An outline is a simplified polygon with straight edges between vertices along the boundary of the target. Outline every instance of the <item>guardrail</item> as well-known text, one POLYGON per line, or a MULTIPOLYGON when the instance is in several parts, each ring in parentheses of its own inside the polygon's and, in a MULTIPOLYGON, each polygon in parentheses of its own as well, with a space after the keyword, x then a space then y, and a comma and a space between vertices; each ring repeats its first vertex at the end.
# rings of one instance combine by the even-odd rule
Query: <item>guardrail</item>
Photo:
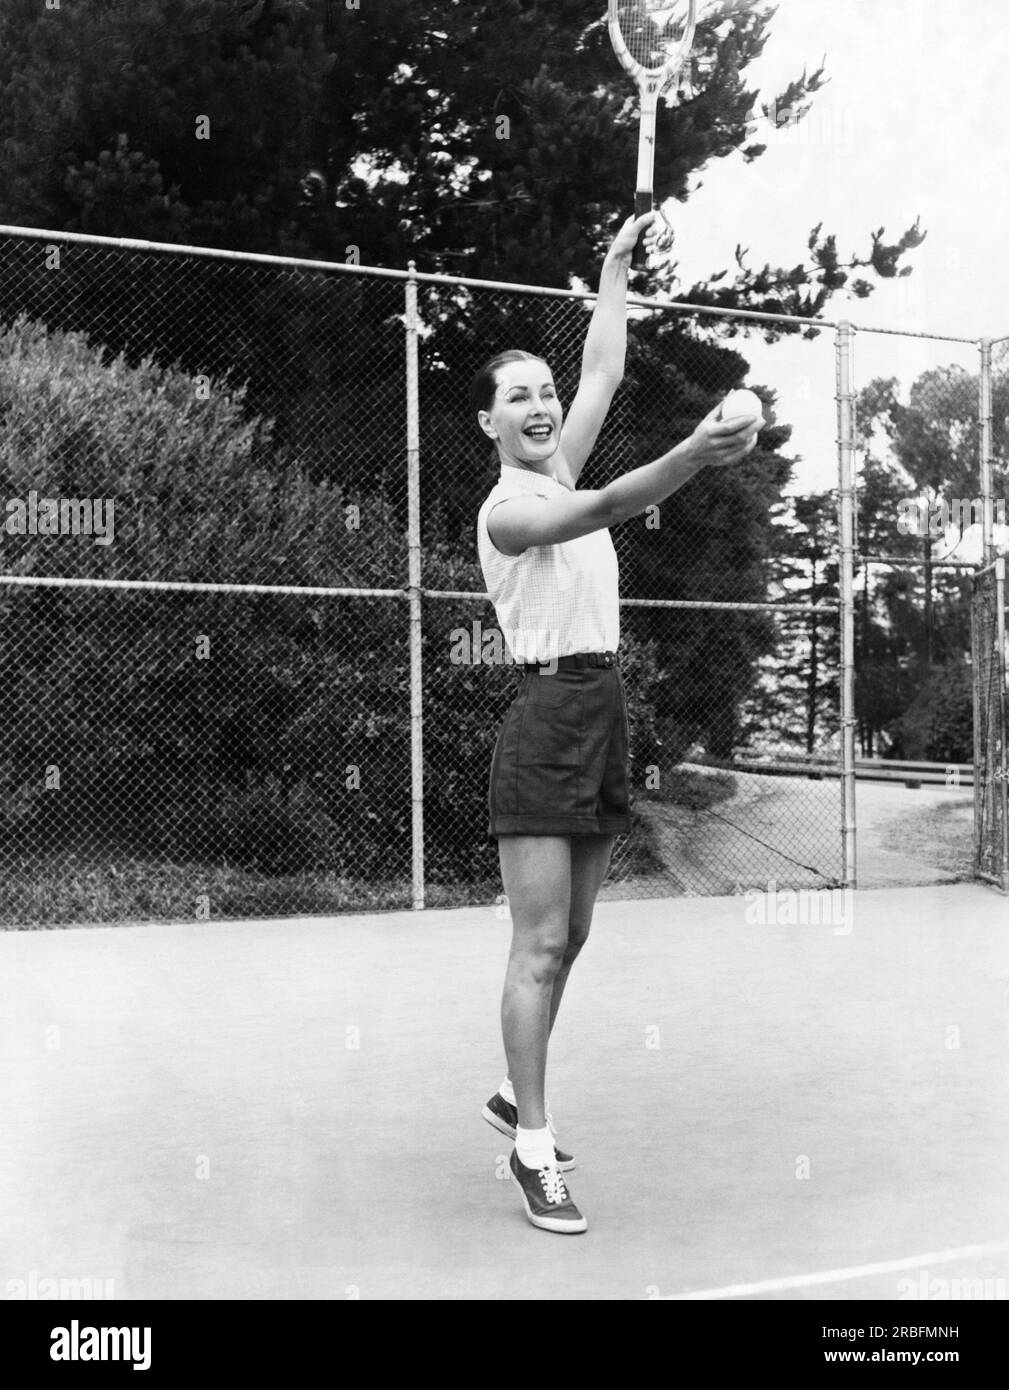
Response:
MULTIPOLYGON (((917 789, 924 785, 944 786, 954 789, 972 790, 974 783, 973 763, 944 763, 901 760, 855 758, 855 780, 900 782, 910 789, 917 789)), ((730 766, 735 770, 762 775, 803 775, 816 780, 829 777, 841 777, 841 771, 836 759, 821 755, 796 754, 771 759, 743 756, 736 757, 730 766)))

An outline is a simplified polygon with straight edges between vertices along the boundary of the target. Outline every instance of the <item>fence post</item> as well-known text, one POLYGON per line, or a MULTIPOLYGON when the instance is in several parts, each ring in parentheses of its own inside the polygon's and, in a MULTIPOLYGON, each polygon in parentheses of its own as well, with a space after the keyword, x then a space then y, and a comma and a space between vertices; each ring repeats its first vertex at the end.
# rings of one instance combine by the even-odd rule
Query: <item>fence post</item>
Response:
POLYGON ((1000 888, 1005 893, 1009 893, 1009 671, 1007 667, 1007 653, 1005 608, 1006 596, 1006 558, 1000 555, 995 562, 996 593, 996 624, 995 639, 998 653, 997 666, 999 685, 999 766, 997 770, 1001 818, 1001 843, 1000 888))
POLYGON ((983 566, 991 565, 995 558, 993 527, 992 468, 992 392, 991 388, 992 340, 986 337, 980 341, 979 410, 979 424, 980 478, 982 505, 983 566))
POLYGON ((854 581, 853 568, 854 546, 854 451, 855 443, 852 362, 853 329, 849 322, 841 321, 836 331, 836 395, 838 422, 838 503, 840 638, 840 738, 843 883, 844 888, 854 888, 856 884, 855 729, 854 694, 854 581))
POLYGON ((417 283, 415 262, 411 260, 408 265, 409 276, 405 283, 406 420, 408 484, 408 568, 410 680, 412 887, 413 910, 422 910, 425 905, 423 798, 423 725, 421 552, 419 456, 420 452, 417 283))
POLYGON ((971 583, 971 639, 972 691, 973 813, 972 829, 973 869, 976 878, 982 866, 983 834, 983 778, 989 762, 983 742, 983 685, 982 624, 980 616, 980 587, 985 570, 979 570, 973 575, 971 583))

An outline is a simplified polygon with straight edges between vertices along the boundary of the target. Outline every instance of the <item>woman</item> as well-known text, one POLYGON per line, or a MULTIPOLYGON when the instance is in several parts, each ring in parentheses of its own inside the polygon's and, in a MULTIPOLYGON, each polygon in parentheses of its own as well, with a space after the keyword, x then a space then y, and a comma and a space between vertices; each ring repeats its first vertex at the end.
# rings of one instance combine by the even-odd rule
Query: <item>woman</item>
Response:
POLYGON ((500 731, 491 769, 490 834, 498 840, 502 877, 514 928, 502 1003, 502 1025, 509 1075, 481 1113, 494 1127, 516 1140, 510 1166, 533 1225, 553 1232, 578 1233, 587 1227, 560 1174, 574 1166, 571 1156, 557 1149, 544 1097, 547 1045, 571 967, 587 938, 596 897, 609 863, 615 836, 630 829, 625 706, 616 654, 619 642, 618 565, 608 528, 664 500, 704 467, 734 465, 751 450, 761 421, 751 415, 720 422, 714 410, 683 444, 596 491, 575 488, 623 375, 626 344, 626 286, 631 256, 641 233, 650 254, 662 246, 661 219, 654 213, 625 222, 604 259, 598 296, 587 334, 578 389, 566 420, 547 363, 525 352, 508 351, 489 362, 473 380, 472 402, 480 427, 496 445, 502 473, 478 514, 478 547, 485 581, 510 653, 524 668, 524 679, 500 731))

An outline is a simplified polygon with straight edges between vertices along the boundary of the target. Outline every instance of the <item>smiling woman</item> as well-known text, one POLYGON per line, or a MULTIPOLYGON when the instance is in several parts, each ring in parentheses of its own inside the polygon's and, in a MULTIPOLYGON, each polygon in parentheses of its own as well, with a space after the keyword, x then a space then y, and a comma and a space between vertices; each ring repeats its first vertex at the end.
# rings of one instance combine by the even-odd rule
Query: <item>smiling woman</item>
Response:
MULTIPOLYGON (((513 349, 503 352, 489 362, 476 374, 471 390, 471 407, 477 418, 490 414, 498 400, 514 409, 508 413, 520 421, 530 414, 529 437, 544 436, 550 439, 554 430, 559 431, 562 419, 562 411, 550 369, 542 360, 527 352, 513 349), (537 395, 543 404, 542 419, 536 417, 527 409, 531 395, 537 395)), ((486 431, 492 439, 498 440, 497 429, 486 431)))
POLYGON ((663 219, 651 212, 624 223, 603 263, 599 292, 586 338, 578 391, 565 418, 548 363, 516 349, 494 357, 475 377, 470 400, 482 432, 495 443, 501 475, 478 513, 478 547, 484 578, 513 659, 524 668, 523 680, 498 736, 491 769, 489 834, 498 839, 502 876, 512 918, 513 938, 502 1003, 502 1020, 508 1075, 481 1113, 489 1123, 516 1142, 510 1165, 532 1224, 544 1230, 574 1234, 587 1228, 560 1175, 575 1165, 572 1156, 557 1148, 544 1094, 547 1045, 571 967, 587 938, 597 894, 607 871, 615 836, 630 831, 627 718, 617 654, 620 634, 617 558, 608 528, 669 496, 706 465, 733 465, 752 449, 762 419, 746 415, 722 422, 713 410, 689 439, 655 461, 597 490, 577 490, 577 483, 622 378, 626 345, 627 271, 640 236, 649 255, 664 243, 663 219))

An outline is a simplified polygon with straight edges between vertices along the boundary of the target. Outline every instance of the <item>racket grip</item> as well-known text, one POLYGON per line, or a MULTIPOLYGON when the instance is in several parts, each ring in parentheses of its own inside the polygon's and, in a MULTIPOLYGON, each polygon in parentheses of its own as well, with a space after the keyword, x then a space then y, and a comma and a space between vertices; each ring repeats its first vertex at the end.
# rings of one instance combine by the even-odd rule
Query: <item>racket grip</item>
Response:
MULTIPOLYGON (((636 192, 635 201, 635 217, 638 218, 645 215, 653 210, 653 201, 651 192, 636 192)), ((643 271, 647 269, 647 257, 644 245, 644 236, 642 235, 638 240, 632 257, 631 268, 636 271, 643 271)))

